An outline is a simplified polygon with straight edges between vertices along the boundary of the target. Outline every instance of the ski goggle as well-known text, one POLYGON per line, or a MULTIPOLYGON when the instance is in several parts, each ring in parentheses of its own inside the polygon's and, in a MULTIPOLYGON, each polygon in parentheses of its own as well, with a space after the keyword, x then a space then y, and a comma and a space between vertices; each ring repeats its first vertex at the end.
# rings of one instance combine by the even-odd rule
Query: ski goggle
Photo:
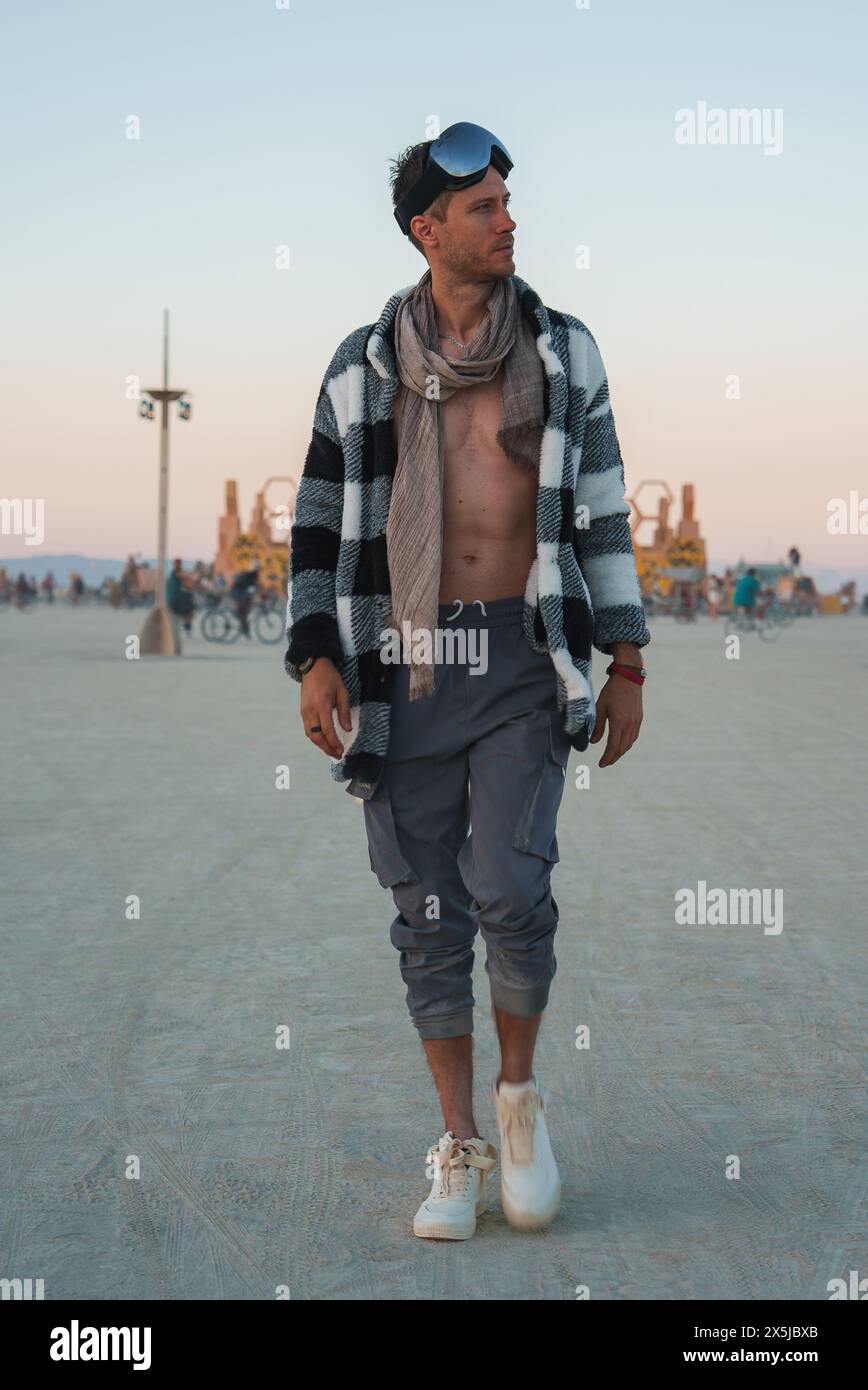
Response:
POLYGON ((490 164, 505 178, 514 165, 505 146, 493 133, 473 123, 459 122, 449 127, 431 144, 423 173, 394 209, 394 216, 405 235, 409 235, 409 225, 413 217, 424 212, 443 190, 469 187, 483 179, 490 164))

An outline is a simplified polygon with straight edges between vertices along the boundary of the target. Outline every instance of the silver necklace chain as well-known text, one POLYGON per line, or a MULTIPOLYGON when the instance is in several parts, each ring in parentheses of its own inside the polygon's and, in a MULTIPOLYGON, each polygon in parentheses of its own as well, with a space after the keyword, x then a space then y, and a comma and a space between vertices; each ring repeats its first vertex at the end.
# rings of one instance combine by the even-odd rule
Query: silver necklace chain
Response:
MULTIPOLYGON (((442 333, 438 334, 440 339, 447 339, 454 343, 462 349, 466 357, 473 343, 479 335, 482 324, 478 327, 474 337, 469 344, 464 344, 452 335, 447 333, 442 333)), ((486 313, 489 311, 486 308, 486 313)))
POLYGON ((458 345, 464 351, 465 357, 469 351, 469 345, 464 344, 449 334, 439 334, 440 339, 447 339, 458 345))

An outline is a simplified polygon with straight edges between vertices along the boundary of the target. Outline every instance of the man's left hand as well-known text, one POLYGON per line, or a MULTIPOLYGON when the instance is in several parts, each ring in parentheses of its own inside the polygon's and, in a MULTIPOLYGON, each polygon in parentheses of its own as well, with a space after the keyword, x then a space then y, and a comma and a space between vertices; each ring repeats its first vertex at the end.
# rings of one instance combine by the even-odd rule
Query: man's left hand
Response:
POLYGON ((637 739, 643 718, 642 686, 626 678, 613 673, 609 678, 599 694, 596 704, 596 726, 589 742, 596 743, 601 740, 605 726, 608 721, 608 737, 604 753, 599 763, 600 768, 614 764, 626 753, 637 739))

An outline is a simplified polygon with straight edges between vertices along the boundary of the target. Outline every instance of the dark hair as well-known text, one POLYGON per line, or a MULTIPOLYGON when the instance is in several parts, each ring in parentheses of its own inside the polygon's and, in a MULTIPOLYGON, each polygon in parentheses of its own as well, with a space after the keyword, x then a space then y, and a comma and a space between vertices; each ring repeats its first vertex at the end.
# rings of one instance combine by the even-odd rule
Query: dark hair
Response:
MULTIPOLYGON (((393 206, 395 207, 418 180, 424 170, 428 151, 433 142, 429 140, 407 147, 397 158, 390 161, 392 168, 390 175, 390 180, 393 206)), ((428 210, 438 221, 445 221, 446 212, 453 193, 449 190, 443 190, 432 203, 428 210)), ((413 244, 427 260, 427 256, 421 244, 411 231, 408 236, 413 244)))

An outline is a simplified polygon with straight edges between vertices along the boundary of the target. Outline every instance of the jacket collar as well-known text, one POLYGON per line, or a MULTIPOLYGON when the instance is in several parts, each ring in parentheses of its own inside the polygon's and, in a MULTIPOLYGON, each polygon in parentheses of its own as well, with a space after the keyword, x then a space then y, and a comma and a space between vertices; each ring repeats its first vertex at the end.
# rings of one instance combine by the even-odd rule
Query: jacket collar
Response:
MULTIPOLYGON (((383 381, 393 381, 397 387, 399 381, 395 360, 394 337, 394 326, 397 309, 401 300, 415 288, 415 283, 396 291, 387 301, 378 320, 371 330, 366 345, 366 356, 383 381)), ((537 293, 519 276, 513 274, 512 279, 519 297, 520 307, 537 333, 550 334, 552 328, 548 313, 537 293)))

